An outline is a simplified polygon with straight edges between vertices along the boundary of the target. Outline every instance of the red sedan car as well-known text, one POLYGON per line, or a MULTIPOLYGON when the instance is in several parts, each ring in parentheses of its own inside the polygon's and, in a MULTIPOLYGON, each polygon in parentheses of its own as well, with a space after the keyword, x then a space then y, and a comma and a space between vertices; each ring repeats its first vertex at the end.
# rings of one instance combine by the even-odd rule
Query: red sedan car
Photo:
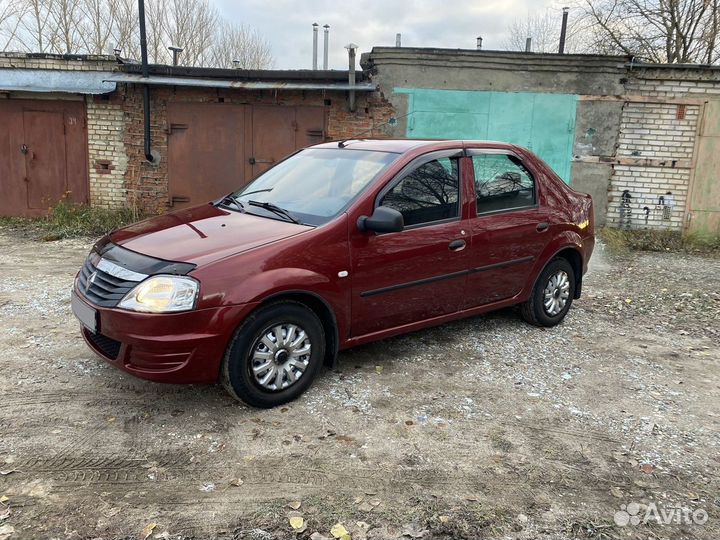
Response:
POLYGON ((257 407, 271 407, 292 400, 310 386, 323 364, 333 365, 340 350, 364 343, 517 304, 523 317, 532 324, 552 327, 564 319, 574 298, 580 298, 582 279, 595 243, 591 196, 573 191, 545 164, 528 150, 509 144, 470 141, 350 140, 317 145, 292 154, 239 191, 208 204, 152 218, 113 232, 95 245, 75 282, 72 305, 88 345, 108 362, 137 377, 169 383, 210 383, 220 380, 231 395, 257 407))

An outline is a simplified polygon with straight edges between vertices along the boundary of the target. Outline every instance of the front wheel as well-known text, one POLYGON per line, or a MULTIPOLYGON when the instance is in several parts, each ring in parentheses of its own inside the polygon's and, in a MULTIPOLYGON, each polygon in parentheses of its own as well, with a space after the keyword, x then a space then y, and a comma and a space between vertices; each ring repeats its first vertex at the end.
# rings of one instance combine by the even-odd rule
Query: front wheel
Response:
POLYGON ((233 397, 255 407, 270 408, 293 400, 309 388, 321 368, 325 352, 325 337, 322 324, 314 312, 301 303, 290 301, 281 301, 261 308, 246 319, 236 332, 229 346, 222 364, 221 379, 223 386, 233 397))
POLYGON ((575 290, 575 276, 573 268, 565 258, 554 258, 545 267, 538 278, 528 301, 521 305, 521 314, 526 321, 537 326, 551 327, 560 323, 565 317, 571 306, 575 290))

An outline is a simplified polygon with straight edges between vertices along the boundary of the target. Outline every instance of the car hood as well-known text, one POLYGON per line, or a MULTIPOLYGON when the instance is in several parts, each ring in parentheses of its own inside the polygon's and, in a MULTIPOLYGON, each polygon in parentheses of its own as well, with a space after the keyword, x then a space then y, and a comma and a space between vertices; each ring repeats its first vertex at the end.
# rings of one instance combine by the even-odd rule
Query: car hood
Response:
POLYGON ((235 254, 311 230, 313 227, 227 210, 207 204, 154 217, 115 231, 109 236, 112 242, 127 249, 150 256, 170 261, 188 262, 199 266, 235 254))

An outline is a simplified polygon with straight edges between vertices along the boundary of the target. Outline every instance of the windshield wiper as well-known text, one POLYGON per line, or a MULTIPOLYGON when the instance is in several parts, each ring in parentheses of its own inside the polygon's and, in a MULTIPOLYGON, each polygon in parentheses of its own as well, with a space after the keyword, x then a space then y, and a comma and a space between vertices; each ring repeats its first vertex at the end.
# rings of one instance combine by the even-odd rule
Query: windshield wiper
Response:
POLYGON ((238 195, 240 196, 245 196, 257 193, 265 192, 269 192, 273 190, 275 188, 266 188, 262 189, 259 189, 247 192, 243 192, 238 195))
POLYGON ((237 199, 233 193, 232 193, 223 197, 223 199, 218 203, 225 206, 234 206, 239 212, 244 212, 244 206, 242 202, 237 199))
POLYGON ((276 205, 270 202, 266 202, 251 200, 247 202, 249 205, 263 208, 283 217, 296 224, 301 224, 301 221, 296 218, 292 213, 287 210, 276 205))

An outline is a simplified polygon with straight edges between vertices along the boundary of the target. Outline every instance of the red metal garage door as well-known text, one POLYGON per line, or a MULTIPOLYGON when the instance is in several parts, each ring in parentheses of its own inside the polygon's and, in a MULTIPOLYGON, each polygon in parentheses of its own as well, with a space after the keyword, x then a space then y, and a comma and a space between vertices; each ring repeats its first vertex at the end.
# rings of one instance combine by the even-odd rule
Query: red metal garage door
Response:
POLYGON ((203 203, 240 188, 256 176, 297 149, 324 141, 325 111, 323 107, 298 107, 267 105, 244 105, 220 103, 169 103, 167 111, 170 134, 168 144, 168 173, 170 204, 174 209, 203 203))
POLYGON ((0 124, 5 128, 0 131, 0 181, 2 185, 2 196, 0 200, 0 215, 33 217, 46 214, 49 208, 65 197, 70 202, 88 203, 87 141, 84 103, 72 101, 20 100, 1 100, 0 105, 0 124))

